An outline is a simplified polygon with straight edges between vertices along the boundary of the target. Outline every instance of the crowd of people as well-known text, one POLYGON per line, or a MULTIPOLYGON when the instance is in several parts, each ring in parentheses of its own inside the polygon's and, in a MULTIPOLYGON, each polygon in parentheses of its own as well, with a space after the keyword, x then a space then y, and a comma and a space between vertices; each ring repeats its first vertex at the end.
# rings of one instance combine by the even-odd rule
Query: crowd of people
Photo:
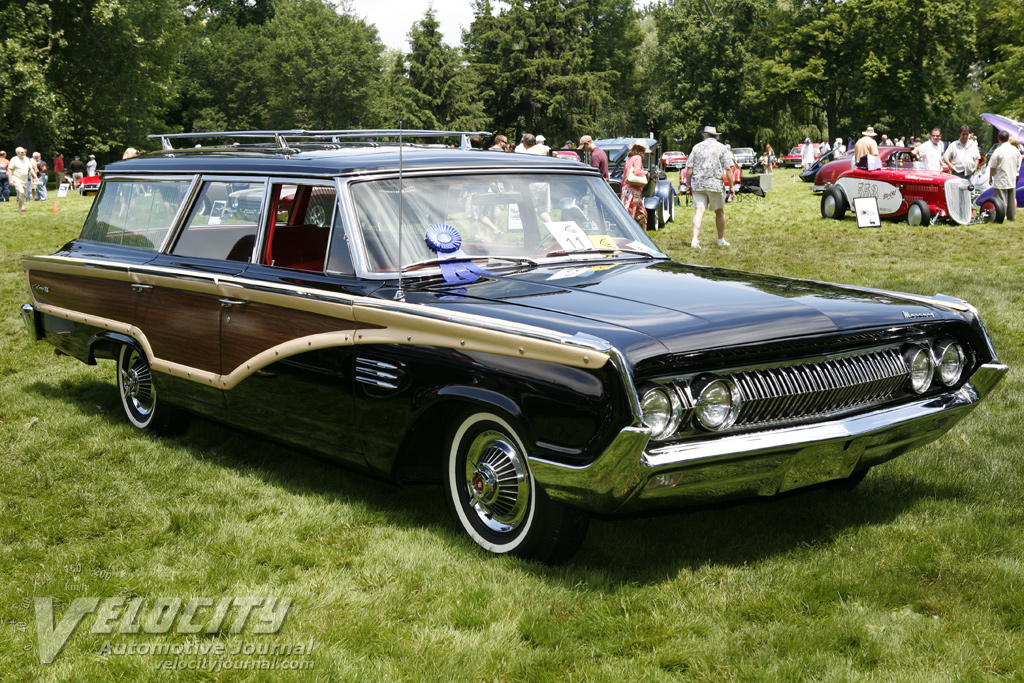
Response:
MULTIPOLYGON (((48 183, 51 167, 37 151, 29 155, 24 147, 15 148, 15 155, 9 159, 5 150, 0 150, 0 202, 9 202, 13 192, 20 212, 26 212, 26 203, 32 201, 46 201, 48 197, 48 183)), ((66 166, 62 152, 53 159, 52 168, 55 178, 55 187, 60 188, 66 181, 71 189, 76 189, 84 177, 96 175, 97 163, 94 155, 90 154, 85 164, 78 155, 66 166)))

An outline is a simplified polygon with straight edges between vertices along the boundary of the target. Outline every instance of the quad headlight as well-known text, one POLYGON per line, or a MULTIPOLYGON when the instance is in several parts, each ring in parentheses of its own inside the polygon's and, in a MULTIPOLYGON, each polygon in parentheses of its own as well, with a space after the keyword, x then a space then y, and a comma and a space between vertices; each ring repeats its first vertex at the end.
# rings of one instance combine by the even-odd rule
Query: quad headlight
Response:
POLYGON ((681 410, 678 397, 669 387, 659 386, 646 391, 641 398, 641 405, 644 423, 652 430, 652 440, 662 440, 671 436, 678 428, 681 410))
POLYGON ((933 346, 936 378, 946 386, 952 386, 958 382, 965 367, 965 355, 961 346, 953 340, 947 339, 938 342, 933 346))
POLYGON ((740 402, 739 392, 732 382, 722 379, 715 379, 702 386, 697 394, 695 411, 697 418, 701 425, 707 429, 714 431, 724 430, 732 426, 735 422, 739 412, 740 402))
POLYGON ((903 357, 910 374, 909 382, 911 390, 920 395, 929 389, 934 372, 934 363, 931 352, 927 347, 909 343, 903 350, 903 357))

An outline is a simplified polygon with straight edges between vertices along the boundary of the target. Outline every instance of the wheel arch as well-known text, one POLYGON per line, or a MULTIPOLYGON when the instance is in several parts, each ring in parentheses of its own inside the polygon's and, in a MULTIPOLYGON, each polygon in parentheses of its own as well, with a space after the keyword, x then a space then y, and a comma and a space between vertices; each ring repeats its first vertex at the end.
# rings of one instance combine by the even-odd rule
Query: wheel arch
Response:
POLYGON ((529 445, 533 438, 521 407, 514 401, 501 393, 477 387, 465 386, 448 386, 439 391, 436 400, 418 415, 404 436, 397 451, 391 473, 396 480, 406 482, 423 481, 440 482, 444 460, 444 439, 449 427, 454 419, 467 410, 490 411, 509 416, 515 421, 529 445))
POLYGON ((139 341, 129 335, 106 331, 99 331, 88 340, 88 358, 86 362, 91 365, 95 364, 97 359, 116 360, 121 346, 126 345, 131 346, 148 357, 145 349, 139 341))

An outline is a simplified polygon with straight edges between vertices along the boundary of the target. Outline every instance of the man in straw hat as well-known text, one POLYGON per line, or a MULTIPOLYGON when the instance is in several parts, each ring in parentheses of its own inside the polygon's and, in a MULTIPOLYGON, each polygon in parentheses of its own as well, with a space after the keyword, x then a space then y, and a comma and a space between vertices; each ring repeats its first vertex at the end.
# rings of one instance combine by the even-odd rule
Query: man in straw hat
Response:
POLYGON ((725 174, 725 170, 733 168, 736 162, 725 146, 718 142, 718 132, 714 126, 706 126, 702 133, 703 141, 694 146, 687 160, 686 169, 686 191, 692 193, 695 210, 693 221, 693 232, 691 248, 700 249, 699 232, 705 210, 710 207, 715 213, 718 246, 730 246, 724 237, 726 223, 724 211, 726 188, 723 181, 723 176, 727 176, 728 180, 727 192, 732 196, 736 195, 731 173, 725 174))
POLYGON ((854 146, 854 153, 851 165, 855 166, 862 157, 867 156, 879 157, 878 145, 874 139, 876 134, 872 126, 868 126, 854 146))

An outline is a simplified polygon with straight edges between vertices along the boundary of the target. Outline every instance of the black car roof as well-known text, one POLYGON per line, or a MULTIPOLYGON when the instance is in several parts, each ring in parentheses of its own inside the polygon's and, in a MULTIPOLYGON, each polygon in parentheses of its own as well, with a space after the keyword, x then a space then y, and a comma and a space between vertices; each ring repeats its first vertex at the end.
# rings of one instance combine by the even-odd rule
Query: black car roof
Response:
MULTIPOLYGON (((186 149, 155 152, 109 164, 104 169, 105 174, 134 173, 201 173, 332 176, 373 172, 398 172, 400 156, 398 146, 364 146, 300 151, 289 150, 205 149, 186 149)), ((573 159, 461 149, 402 147, 401 164, 404 170, 421 170, 425 168, 456 171, 470 169, 485 171, 567 170, 588 173, 597 173, 591 167, 573 159)))

